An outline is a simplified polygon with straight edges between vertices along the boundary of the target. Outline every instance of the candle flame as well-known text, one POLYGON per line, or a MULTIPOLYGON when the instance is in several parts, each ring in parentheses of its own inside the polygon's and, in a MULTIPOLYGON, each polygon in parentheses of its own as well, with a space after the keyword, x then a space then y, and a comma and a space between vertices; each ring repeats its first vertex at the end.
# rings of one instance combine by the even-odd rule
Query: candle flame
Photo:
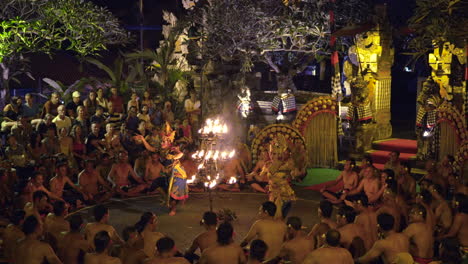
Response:
POLYGON ((187 183, 190 184, 194 183, 196 179, 196 176, 194 175, 193 174, 192 178, 187 180, 187 183))
POLYGON ((228 152, 224 151, 221 153, 221 158, 224 159, 226 158, 228 154, 226 153, 228 152))
POLYGON ((228 128, 226 124, 224 124, 222 128, 222 133, 226 134, 228 132, 228 128))
POLYGON ((202 163, 198 165, 197 169, 199 170, 203 168, 204 166, 204 164, 202 163))
POLYGON ((232 150, 229 154, 229 158, 233 158, 235 154, 235 150, 232 150))
POLYGON ((220 151, 216 150, 213 156, 213 159, 216 160, 219 158, 219 152, 220 151))
POLYGON ((217 185, 217 184, 216 180, 212 180, 209 184, 209 188, 212 189, 217 185))

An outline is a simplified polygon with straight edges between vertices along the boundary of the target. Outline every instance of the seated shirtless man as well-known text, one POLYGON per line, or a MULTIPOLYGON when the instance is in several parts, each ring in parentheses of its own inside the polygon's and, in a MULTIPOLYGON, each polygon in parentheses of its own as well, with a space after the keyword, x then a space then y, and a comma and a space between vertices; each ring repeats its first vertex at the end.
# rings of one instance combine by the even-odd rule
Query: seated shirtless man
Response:
POLYGON ((349 250, 354 257, 362 255, 367 250, 370 245, 366 239, 364 228, 360 225, 355 223, 355 219, 357 214, 353 208, 349 206, 343 206, 338 209, 337 216, 338 230, 340 233, 340 244, 345 248, 349 250))
POLYGON ((216 245, 217 237, 216 231, 217 225, 217 214, 212 212, 208 211, 205 212, 201 221, 201 223, 205 228, 207 230, 197 236, 192 243, 192 244, 186 253, 186 258, 190 260, 194 260, 200 258, 194 254, 197 249, 199 249, 201 253, 208 248, 216 245))
POLYGON ((101 231, 105 231, 111 238, 115 242, 119 244, 124 244, 114 227, 108 224, 109 216, 109 212, 108 208, 102 205, 97 205, 93 210, 95 221, 87 224, 84 231, 86 240, 87 240, 90 246, 94 246, 94 238, 97 233, 101 231))
POLYGON ((268 169, 268 167, 270 164, 270 157, 268 151, 263 151, 261 157, 261 158, 256 164, 251 173, 247 174, 246 176, 247 184, 249 185, 256 191, 264 193, 267 193, 266 187, 267 187, 269 181, 267 173, 268 169))
POLYGON ((56 176, 52 178, 49 182, 50 188, 52 193, 61 198, 74 207, 78 208, 82 206, 83 201, 88 200, 88 196, 81 191, 80 187, 74 184, 67 175, 68 173, 68 164, 65 162, 60 162, 56 165, 56 169, 57 173, 56 176), (65 184, 72 188, 72 190, 64 190, 65 184))
POLYGON ((42 264, 44 260, 51 264, 60 264, 62 263, 56 255, 50 245, 46 243, 39 240, 42 234, 42 226, 38 219, 34 215, 30 215, 24 221, 22 230, 26 237, 19 242, 15 250, 14 259, 13 263, 20 264, 42 264))
POLYGON ((53 205, 53 212, 48 214, 45 219, 44 224, 44 230, 46 235, 46 239, 48 240, 50 245, 56 250, 59 243, 62 237, 61 234, 62 232, 66 232, 70 230, 69 222, 65 218, 68 213, 68 208, 64 201, 55 201, 53 205))
POLYGON ((283 221, 274 218, 277 209, 275 204, 270 201, 263 203, 259 210, 259 219, 251 227, 248 233, 241 244, 242 247, 246 246, 249 242, 256 238, 263 240, 267 244, 269 249, 267 253, 266 259, 269 260, 273 258, 277 257, 280 252, 281 247, 286 236, 287 227, 283 221))
POLYGON ((377 217, 375 210, 369 207, 367 197, 366 195, 362 195, 355 203, 354 207, 358 214, 355 219, 355 223, 360 225, 360 226, 364 227, 364 234, 366 247, 369 248, 376 242, 378 238, 377 217))
POLYGON ((138 243, 141 239, 135 227, 133 226, 126 226, 122 232, 125 243, 120 250, 119 257, 124 264, 142 264, 147 257, 145 253, 138 243))
POLYGON ((176 252, 175 248, 175 244, 174 240, 168 237, 163 237, 157 241, 156 246, 158 253, 154 258, 149 260, 150 261, 145 262, 145 264, 189 264, 189 263, 185 258, 181 257, 175 257, 176 252))
POLYGON ((146 163, 146 168, 144 178, 146 182, 150 185, 148 191, 151 193, 155 193, 159 188, 159 191, 165 192, 168 188, 169 179, 163 175, 164 171, 164 167, 160 161, 160 155, 156 152, 151 152, 149 157, 146 163))
POLYGON ((99 231, 95 236, 93 240, 94 247, 95 249, 95 253, 89 253, 85 255, 84 262, 86 264, 121 264, 122 262, 118 258, 109 256, 109 252, 111 245, 111 239, 109 235, 106 231, 99 231))
POLYGON ((229 159, 224 162, 223 163, 224 179, 223 177, 222 182, 216 187, 222 190, 229 191, 239 192, 240 190, 239 183, 243 184, 244 182, 245 184, 245 178, 244 171, 241 164, 239 159, 233 158, 235 159, 229 159), (234 183, 230 183, 231 178, 232 179, 236 179, 234 183))
POLYGON ((125 197, 131 197, 138 196, 142 191, 149 186, 139 177, 138 177, 128 161, 128 153, 122 150, 119 154, 119 162, 112 165, 111 171, 110 171, 108 176, 108 180, 113 183, 114 190, 116 193, 125 197), (132 185, 129 179, 130 175, 136 184, 132 185))
POLYGON ((242 264, 246 263, 246 258, 244 253, 241 247, 233 242, 233 237, 234 232, 233 228, 231 224, 227 222, 220 224, 217 230, 217 245, 210 247, 203 251, 200 259, 199 264, 242 264))
POLYGON ((436 223, 436 234, 443 234, 447 232, 451 227, 453 218, 452 211, 448 203, 445 199, 443 193, 442 187, 438 184, 434 184, 429 187, 429 190, 434 198, 431 204, 431 207, 434 212, 436 223))
POLYGON ((35 172, 31 177, 26 186, 24 195, 27 195, 26 202, 32 202, 32 196, 34 192, 38 191, 42 191, 46 193, 51 199, 57 200, 64 201, 62 198, 49 191, 43 184, 44 182, 44 178, 43 174, 39 172, 35 172))
POLYGON ((358 186, 359 180, 358 175, 354 169, 356 165, 355 161, 352 158, 346 161, 343 172, 341 173, 335 181, 330 184, 324 186, 321 190, 321 194, 327 199, 331 202, 335 204, 342 202, 342 196, 347 193, 354 189, 358 186), (338 184, 342 184, 343 188, 339 192, 335 193, 327 189, 338 184))
POLYGON ((335 221, 331 219, 333 210, 333 206, 331 202, 327 200, 322 200, 319 205, 318 212, 319 219, 320 222, 315 224, 308 235, 312 239, 313 239, 315 244, 314 248, 318 248, 325 244, 325 234, 331 229, 336 229, 337 225, 335 221))
POLYGON ((380 186, 380 179, 377 173, 373 167, 366 167, 363 173, 364 177, 359 184, 358 187, 348 193, 344 195, 347 200, 352 200, 357 198, 352 196, 358 194, 362 192, 368 197, 369 204, 375 204, 379 200, 383 193, 385 186, 380 186))
POLYGON ((369 263, 374 260, 381 256, 385 264, 389 264, 393 262, 399 253, 409 253, 409 238, 405 234, 394 232, 394 218, 389 214, 384 213, 377 216, 377 220, 380 232, 382 238, 376 242, 370 250, 363 256, 358 258, 355 262, 364 263, 369 263))
POLYGON ((83 263, 84 257, 86 253, 91 251, 91 247, 84 237, 81 233, 83 226, 83 220, 80 214, 74 214, 68 219, 70 227, 70 231, 62 233, 63 237, 59 245, 58 250, 60 258, 67 264, 74 264, 83 263))
POLYGON ((110 185, 100 176, 97 170, 94 169, 95 165, 93 160, 85 160, 85 169, 78 174, 78 184, 85 195, 87 195, 90 202, 100 203, 109 199, 112 195, 112 189, 110 185))
POLYGON ((285 260, 289 260, 291 264, 301 264, 306 257, 314 248, 314 241, 308 237, 306 233, 302 229, 302 222, 300 218, 292 216, 288 218, 286 223, 288 227, 287 241, 283 243, 279 256, 281 258, 285 260))
POLYGON ((456 198, 455 202, 455 206, 456 212, 453 223, 449 231, 444 235, 440 236, 441 239, 446 238, 452 237, 456 237, 460 244, 462 250, 465 255, 468 254, 468 196, 461 194, 456 194, 455 197, 456 198))
POLYGON ((407 235, 410 240, 410 252, 416 262, 420 264, 427 264, 432 262, 432 260, 434 249, 434 244, 433 229, 426 222, 426 209, 421 204, 417 204, 413 206, 410 212, 410 223, 408 227, 403 231, 403 234, 407 235))
POLYGON ((326 234, 325 240, 326 242, 326 246, 317 249, 308 254, 303 264, 328 264, 332 263, 349 264, 354 264, 352 256, 348 250, 340 247, 340 234, 337 230, 331 229, 326 234))

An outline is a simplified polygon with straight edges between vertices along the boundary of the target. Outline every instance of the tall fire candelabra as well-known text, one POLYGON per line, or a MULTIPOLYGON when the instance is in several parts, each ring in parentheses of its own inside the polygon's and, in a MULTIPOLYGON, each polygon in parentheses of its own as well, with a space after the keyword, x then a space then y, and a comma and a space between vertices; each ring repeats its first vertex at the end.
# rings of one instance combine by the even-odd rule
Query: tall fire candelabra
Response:
MULTIPOLYGON (((198 164, 198 169, 197 174, 192 176, 188 181, 189 184, 198 183, 202 183, 209 195, 210 211, 213 211, 213 204, 212 191, 220 182, 224 177, 222 169, 220 167, 220 162, 226 161, 234 157, 236 151, 230 147, 227 141, 228 133, 228 127, 226 123, 219 119, 207 119, 205 125, 198 131, 200 144, 199 150, 192 155, 193 160, 198 164)), ((226 182, 229 184, 235 184, 237 180, 236 178, 232 177, 226 182)))

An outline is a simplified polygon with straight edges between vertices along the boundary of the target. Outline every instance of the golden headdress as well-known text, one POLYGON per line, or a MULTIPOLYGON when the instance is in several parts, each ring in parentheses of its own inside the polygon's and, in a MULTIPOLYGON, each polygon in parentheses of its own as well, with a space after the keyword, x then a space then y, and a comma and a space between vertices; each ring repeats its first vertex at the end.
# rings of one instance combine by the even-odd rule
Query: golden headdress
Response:
POLYGON ((172 128, 168 122, 166 122, 165 125, 163 132, 161 134, 163 142, 164 141, 168 141, 173 142, 175 137, 175 132, 172 128))

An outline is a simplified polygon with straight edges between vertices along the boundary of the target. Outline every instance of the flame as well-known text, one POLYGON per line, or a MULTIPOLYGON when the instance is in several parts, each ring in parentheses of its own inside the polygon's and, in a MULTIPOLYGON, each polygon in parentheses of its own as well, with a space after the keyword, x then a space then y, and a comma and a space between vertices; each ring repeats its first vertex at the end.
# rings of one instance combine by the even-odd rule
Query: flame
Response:
POLYGON ((201 158, 205 155, 205 151, 203 150, 202 149, 198 155, 199 158, 201 158))
POLYGON ((190 184, 194 183, 196 179, 196 176, 194 175, 193 174, 192 178, 187 180, 187 183, 190 184))
POLYGON ((222 128, 222 133, 226 134, 228 132, 228 128, 226 124, 224 124, 222 128))
POLYGON ((228 154, 226 153, 228 152, 224 151, 221 153, 221 158, 224 159, 226 158, 228 154))
POLYGON ((216 150, 213 156, 213 159, 216 160, 219 158, 219 152, 220 151, 216 150))
POLYGON ((212 180, 209 184, 208 188, 209 187, 211 189, 212 189, 217 185, 217 181, 216 180, 212 180))
POLYGON ((199 170, 203 168, 204 166, 204 164, 202 163, 198 165, 197 169, 199 170))
POLYGON ((194 159, 196 159, 198 154, 198 151, 194 152, 196 153, 193 153, 191 157, 194 159))
POLYGON ((206 155, 205 158, 205 160, 209 160, 212 156, 213 155, 213 151, 211 150, 209 150, 206 155))
POLYGON ((208 175, 207 178, 209 180, 211 180, 211 176, 208 175))
POLYGON ((233 158, 235 154, 235 150, 232 150, 229 154, 229 158, 233 158))
POLYGON ((229 181, 228 179, 228 184, 235 184, 237 181, 238 180, 234 177, 230 177, 229 181))

